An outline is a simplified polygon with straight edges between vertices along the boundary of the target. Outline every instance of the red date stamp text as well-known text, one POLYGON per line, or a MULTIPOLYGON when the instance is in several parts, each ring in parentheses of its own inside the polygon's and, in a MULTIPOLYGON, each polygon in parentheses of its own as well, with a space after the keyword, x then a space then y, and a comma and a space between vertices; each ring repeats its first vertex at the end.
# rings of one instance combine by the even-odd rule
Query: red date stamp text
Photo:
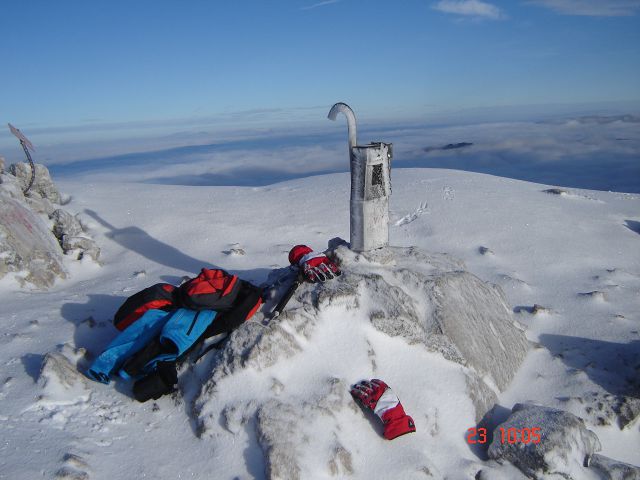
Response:
MULTIPOLYGON (((501 427, 494 431, 494 437, 499 436, 500 442, 503 444, 507 443, 510 444, 520 443, 525 444, 539 444, 541 440, 541 427, 527 428, 510 428, 506 429, 501 427)), ((469 428, 467 431, 467 443, 472 444, 484 444, 488 441, 487 429, 482 427, 478 428, 469 428)))

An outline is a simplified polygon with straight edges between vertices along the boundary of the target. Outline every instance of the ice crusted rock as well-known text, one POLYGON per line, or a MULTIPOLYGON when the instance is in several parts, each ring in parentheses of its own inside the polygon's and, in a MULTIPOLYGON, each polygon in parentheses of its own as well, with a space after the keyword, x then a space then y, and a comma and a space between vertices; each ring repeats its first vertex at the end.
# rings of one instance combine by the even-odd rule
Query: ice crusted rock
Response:
POLYGON ((30 283, 39 288, 47 288, 52 286, 56 278, 66 278, 67 274, 62 262, 62 251, 45 222, 35 213, 23 204, 11 197, 2 189, 0 193, 0 278, 11 272, 26 272, 21 276, 17 277, 20 281, 30 283))
POLYGON ((5 172, 0 174, 0 189, 7 195, 21 202, 25 202, 26 200, 19 182, 15 177, 7 172, 5 172))
POLYGON ((499 462, 510 462, 531 478, 537 478, 541 474, 555 474, 567 479, 581 480, 582 476, 576 476, 576 472, 583 472, 588 459, 602 447, 596 435, 585 427, 583 420, 570 413, 547 407, 528 404, 516 404, 506 422, 499 425, 494 431, 494 438, 488 450, 489 457, 499 462), (540 428, 541 439, 538 443, 518 441, 514 443, 502 443, 499 428, 506 430, 515 429, 520 432, 524 429, 540 428))
POLYGON ((522 329, 518 328, 512 318, 504 293, 497 287, 483 282, 468 272, 453 272, 442 275, 435 281, 432 299, 435 305, 434 316, 443 335, 449 339, 461 353, 467 363, 480 373, 489 376, 501 391, 505 389, 526 354, 528 343, 522 329))
MULTIPOLYGON (((51 178, 47 167, 41 164, 35 164, 35 180, 29 192, 35 192, 41 197, 57 204, 61 203, 61 196, 58 190, 54 184, 51 178)), ((32 175, 31 166, 25 162, 21 162, 10 165, 9 171, 18 181, 23 191, 28 185, 32 175)))
POLYGON ((78 219, 63 209, 57 209, 49 216, 54 223, 53 230, 54 235, 59 239, 66 235, 77 236, 83 234, 83 229, 78 219))
POLYGON ((594 454, 591 458, 589 465, 590 468, 596 470, 600 475, 603 480, 640 480, 640 467, 635 466, 618 461, 599 454, 594 454))
POLYGON ((81 259, 85 255, 89 256, 95 261, 99 260, 100 250, 95 241, 86 234, 79 220, 68 212, 62 209, 57 209, 49 216, 54 223, 53 232, 60 244, 65 254, 73 254, 77 251, 77 259, 81 259))
POLYGON ((38 193, 30 191, 25 199, 31 209, 37 213, 41 213, 43 214, 50 215, 54 212, 55 208, 52 202, 47 199, 42 197, 38 193))

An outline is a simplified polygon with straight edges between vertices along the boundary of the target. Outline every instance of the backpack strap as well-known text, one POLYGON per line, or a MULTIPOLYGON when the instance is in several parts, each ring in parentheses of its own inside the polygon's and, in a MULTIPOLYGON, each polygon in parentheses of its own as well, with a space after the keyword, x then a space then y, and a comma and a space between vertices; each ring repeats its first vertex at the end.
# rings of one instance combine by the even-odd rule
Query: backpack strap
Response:
POLYGON ((258 310, 262 304, 262 290, 248 282, 240 280, 240 284, 238 294, 233 308, 220 314, 204 333, 203 339, 223 333, 228 333, 236 329, 245 321, 252 317, 258 310))

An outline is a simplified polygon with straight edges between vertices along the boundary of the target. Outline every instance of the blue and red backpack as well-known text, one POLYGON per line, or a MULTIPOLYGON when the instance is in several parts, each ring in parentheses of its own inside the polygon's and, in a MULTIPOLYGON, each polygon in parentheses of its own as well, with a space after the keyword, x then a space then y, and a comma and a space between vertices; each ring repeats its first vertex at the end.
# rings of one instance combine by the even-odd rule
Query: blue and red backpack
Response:
POLYGON ((113 321, 115 327, 121 332, 92 364, 87 373, 90 378, 107 384, 113 375, 136 380, 133 389, 134 397, 140 401, 156 398, 173 390, 177 380, 177 364, 197 345, 205 339, 218 334, 232 331, 254 315, 263 303, 262 289, 223 270, 203 268, 199 275, 176 287, 167 283, 158 283, 129 297, 117 311, 113 321))

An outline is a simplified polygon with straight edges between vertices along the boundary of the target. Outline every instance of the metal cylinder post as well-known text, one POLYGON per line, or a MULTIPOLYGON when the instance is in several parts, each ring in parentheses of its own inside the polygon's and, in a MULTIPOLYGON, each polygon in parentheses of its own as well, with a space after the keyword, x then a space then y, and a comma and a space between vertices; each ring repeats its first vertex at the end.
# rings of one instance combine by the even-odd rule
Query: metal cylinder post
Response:
POLYGON ((350 248, 355 251, 360 252, 382 247, 388 245, 389 241, 388 225, 389 217, 388 204, 391 191, 390 184, 390 178, 391 144, 376 142, 362 146, 357 145, 355 115, 350 107, 344 103, 336 103, 331 109, 328 116, 330 120, 335 120, 339 112, 344 113, 347 118, 349 137, 349 149, 351 180, 350 219, 350 248))

